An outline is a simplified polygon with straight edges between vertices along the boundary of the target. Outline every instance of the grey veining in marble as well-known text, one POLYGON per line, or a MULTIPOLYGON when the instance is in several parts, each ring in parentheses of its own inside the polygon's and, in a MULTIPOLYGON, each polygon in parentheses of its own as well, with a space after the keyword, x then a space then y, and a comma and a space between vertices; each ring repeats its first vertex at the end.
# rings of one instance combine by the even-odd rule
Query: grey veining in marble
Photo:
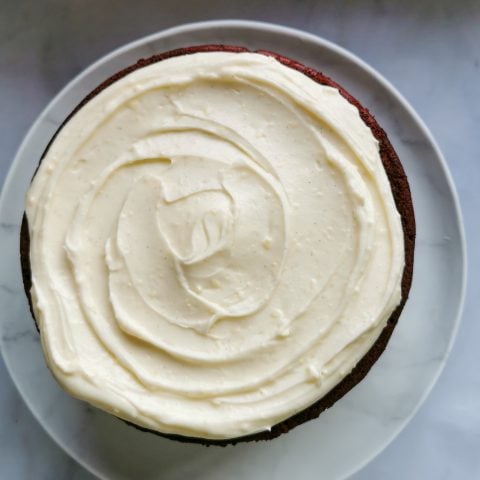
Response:
MULTIPOLYGON (((457 185, 463 209, 470 252, 470 270, 469 289, 463 323, 449 362, 432 394, 411 423, 386 450, 355 477, 359 479, 388 478, 456 479, 480 477, 480 408, 480 382, 478 377, 480 325, 477 319, 480 303, 478 295, 480 255, 476 246, 480 233, 478 210, 480 203, 480 143, 478 137, 480 120, 480 3, 473 1, 454 2, 442 1, 360 1, 356 2, 278 1, 273 8, 270 2, 244 1, 227 5, 219 0, 189 2, 188 6, 169 1, 115 2, 115 9, 109 2, 87 1, 2 2, 0 12, 0 90, 2 97, 0 112, 0 137, 3 154, 0 158, 0 182, 5 175, 23 135, 49 100, 68 81, 101 55, 131 40, 176 24, 213 18, 248 18, 276 22, 310 31, 348 48, 375 67, 401 91, 423 118, 440 144, 457 185)), ((92 477, 61 451, 38 425, 18 395, 2 364, 0 370, 0 477, 12 479, 84 479, 92 477)), ((26 356, 39 339, 28 330, 13 328, 2 333, 10 341, 22 340, 26 356)), ((451 240, 448 234, 441 237, 419 238, 419 248, 446 249, 451 240)), ((18 228, 18 218, 13 214, 0 227, 3 236, 13 242, 18 228)), ((23 294, 18 287, 3 283, 0 287, 0 295, 18 296, 23 294)), ((418 139, 400 134, 403 148, 423 148, 418 139)), ((94 442, 89 434, 90 410, 84 407, 85 431, 77 434, 94 442)), ((279 462, 277 467, 265 473, 265 478, 274 478, 289 466, 279 462)), ((53 132, 61 118, 53 118, 44 126, 46 135, 53 132)), ((278 457, 287 456, 288 442, 278 441, 278 457)), ((57 388, 52 379, 51 384, 33 385, 39 391, 57 388)), ((101 421, 106 433, 114 426, 106 416, 101 421)), ((14 319, 16 306, 0 313, 14 319)), ((27 365, 33 382, 38 364, 27 365)), ((413 358, 410 368, 428 369, 428 361, 416 366, 413 358)), ((14 272, 14 258, 1 267, 14 272)), ((46 416, 56 413, 54 403, 42 413, 46 416)), ((437 313, 431 310, 417 321, 423 321, 437 313)), ((418 280, 427 284, 433 280, 426 276, 418 280)), ((251 461, 258 462, 260 457, 252 452, 251 461)), ((430 361, 434 364, 439 360, 433 356, 430 361)), ((202 467, 200 455, 196 466, 202 467)), ((344 405, 348 411, 348 396, 344 405)))

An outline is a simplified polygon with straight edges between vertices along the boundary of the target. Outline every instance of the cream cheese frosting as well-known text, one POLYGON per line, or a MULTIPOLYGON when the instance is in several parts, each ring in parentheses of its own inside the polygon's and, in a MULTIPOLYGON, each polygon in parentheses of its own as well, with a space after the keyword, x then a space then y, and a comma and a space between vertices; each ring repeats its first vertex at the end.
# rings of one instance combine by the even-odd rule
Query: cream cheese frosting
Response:
POLYGON ((272 58, 256 53, 209 52, 171 58, 136 70, 107 87, 77 111, 58 133, 43 159, 27 196, 33 305, 47 362, 59 383, 73 395, 129 421, 157 431, 209 439, 227 439, 263 431, 314 403, 342 380, 373 345, 401 298, 404 249, 401 223, 374 136, 360 118, 358 110, 331 87, 321 85, 272 58))

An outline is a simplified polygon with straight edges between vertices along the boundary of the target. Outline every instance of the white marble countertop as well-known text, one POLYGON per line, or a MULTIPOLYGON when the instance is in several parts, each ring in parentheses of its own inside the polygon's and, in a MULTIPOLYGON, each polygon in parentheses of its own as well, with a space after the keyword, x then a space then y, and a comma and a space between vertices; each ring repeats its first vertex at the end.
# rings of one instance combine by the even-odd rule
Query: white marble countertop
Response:
MULTIPOLYGON (((0 183, 2 183, 17 148, 28 128, 49 100, 64 84, 97 58, 114 48, 134 39, 176 24, 216 18, 244 18, 275 22, 303 29, 331 40, 359 55, 392 82, 414 107, 434 134, 445 156, 456 183, 463 211, 469 248, 469 285, 463 321, 448 364, 432 393, 411 423, 385 451, 353 478, 357 479, 447 479, 480 478, 480 381, 478 376, 480 325, 475 315, 480 307, 476 286, 480 284, 480 251, 473 240, 480 237, 480 188, 480 27, 480 3, 475 0, 452 2, 446 0, 329 2, 315 1, 278 1, 273 8, 270 2, 244 1, 232 2, 192 0, 188 2, 156 1, 131 2, 123 0, 116 3, 78 0, 68 2, 27 0, 19 2, 3 0, 0 11, 0 89, 2 101, 0 111, 0 183)), ((89 479, 93 478, 65 454, 38 425, 17 393, 0 358, 0 477, 11 479, 89 479)))

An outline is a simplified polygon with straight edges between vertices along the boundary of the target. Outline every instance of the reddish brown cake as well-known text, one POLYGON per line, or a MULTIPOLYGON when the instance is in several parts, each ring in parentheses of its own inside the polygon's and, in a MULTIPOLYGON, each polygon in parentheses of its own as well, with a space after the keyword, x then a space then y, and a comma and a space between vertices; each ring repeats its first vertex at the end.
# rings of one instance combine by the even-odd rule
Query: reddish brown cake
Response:
MULTIPOLYGON (((80 388, 77 390, 73 383, 69 383, 63 379, 64 371, 71 367, 74 372, 76 367, 70 365, 57 365, 55 362, 56 355, 60 355, 62 351, 58 349, 61 347, 48 346, 48 340, 42 338, 48 365, 57 379, 62 385, 65 388, 74 395, 102 408, 120 417, 137 428, 181 441, 203 443, 203 444, 217 444, 218 445, 234 444, 241 441, 270 440, 309 420, 316 418, 325 409, 329 408, 362 380, 377 360, 386 347, 389 339, 400 316, 401 312, 408 296, 412 278, 412 271, 413 271, 414 243, 415 243, 415 220, 409 186, 400 161, 387 136, 373 116, 366 108, 359 103, 360 102, 353 97, 340 86, 326 75, 303 65, 295 61, 272 52, 260 50, 254 52, 266 57, 270 57, 293 70, 300 72, 315 82, 324 86, 332 87, 340 92, 340 95, 358 110, 362 122, 369 128, 374 137, 378 141, 378 150, 393 195, 394 203, 401 219, 401 229, 403 230, 404 265, 401 272, 401 298, 391 314, 389 315, 388 319, 375 339, 368 349, 364 352, 359 361, 356 361, 354 366, 351 368, 349 372, 343 372, 343 378, 341 378, 330 388, 325 387, 328 390, 319 398, 296 413, 294 413, 288 417, 270 426, 270 429, 262 428, 262 431, 257 431, 249 434, 247 430, 247 434, 235 435, 232 437, 227 434, 225 435, 225 438, 220 438, 220 435, 218 433, 209 435, 210 439, 199 434, 198 435, 187 434, 190 430, 184 427, 178 429, 178 434, 174 428, 154 428, 144 419, 147 417, 150 418, 149 415, 153 417, 153 414, 149 413, 149 409, 154 407, 146 408, 147 414, 140 409, 140 413, 128 413, 128 409, 123 410, 115 403, 110 407, 104 398, 101 401, 95 400, 95 395, 91 393, 91 391, 86 388, 83 390, 80 388)), ((43 329, 46 328, 45 324, 52 321, 50 316, 51 314, 48 306, 47 298, 40 289, 40 283, 42 279, 42 272, 46 271, 50 265, 48 262, 54 263, 54 258, 39 261, 36 260, 31 264, 31 256, 36 256, 41 254, 39 252, 42 252, 45 246, 40 243, 40 239, 36 240, 32 247, 30 236, 32 233, 36 236, 38 235, 38 231, 35 229, 37 224, 39 224, 40 213, 35 212, 35 225, 29 224, 32 221, 31 212, 27 206, 27 215, 24 216, 20 238, 20 254, 21 254, 22 272, 24 285, 34 320, 35 319, 41 336, 44 335, 43 329), (32 297, 32 271, 37 283, 39 283, 39 286, 34 289, 34 295, 32 297)), ((47 148, 40 157, 40 161, 47 159, 53 164, 56 153, 54 149, 60 142, 59 140, 62 135, 67 136, 72 134, 70 130, 67 132, 66 126, 72 123, 72 120, 78 118, 76 113, 84 109, 93 99, 100 95, 99 94, 105 91, 106 94, 108 88, 130 74, 144 68, 174 57, 190 56, 198 53, 229 52, 229 53, 242 54, 250 51, 243 47, 227 46, 227 45, 203 45, 203 46, 183 48, 156 55, 146 59, 139 60, 137 63, 122 70, 105 81, 94 90, 74 110, 66 119, 65 121, 52 139, 47 148)), ((191 336, 197 342, 201 335, 207 335, 207 338, 211 331, 215 331, 216 327, 220 333, 218 333, 218 338, 220 338, 226 330, 219 324, 223 321, 221 319, 223 315, 229 318, 227 322, 237 325, 234 321, 238 316, 243 318, 246 314, 242 312, 247 311, 247 307, 244 307, 244 304, 247 304, 247 299, 239 300, 240 306, 237 304, 234 306, 226 303, 221 303, 221 310, 219 306, 219 311, 223 312, 222 315, 215 315, 209 319, 207 330, 202 330, 203 327, 200 327, 196 324, 191 327, 183 323, 180 323, 181 330, 178 330, 178 326, 176 325, 174 330, 173 327, 169 327, 172 330, 179 331, 180 335, 185 331, 188 330, 189 339, 191 336), (189 329, 191 328, 193 332, 192 334, 189 329)), ((218 261, 218 257, 223 251, 222 249, 214 251, 217 253, 211 253, 211 249, 218 248, 209 244, 206 246, 205 242, 211 241, 211 237, 222 235, 223 227, 218 230, 217 227, 210 227, 207 221, 202 224, 206 233, 199 234, 193 233, 193 237, 200 235, 199 239, 192 241, 193 248, 198 248, 203 251, 201 262, 205 262, 205 258, 210 258, 209 255, 216 255, 216 261, 218 261)), ((162 183, 161 188, 168 193, 164 193, 166 200, 161 205, 161 208, 165 209, 159 212, 165 212, 165 218, 170 218, 169 209, 174 202, 176 201, 171 199, 184 198, 181 195, 187 196, 191 194, 192 191, 198 187, 187 187, 192 189, 187 191, 187 193, 175 191, 181 188, 178 185, 183 185, 184 179, 174 172, 167 175, 172 175, 172 186, 162 183)), ((75 264, 76 259, 83 251, 79 248, 78 252, 74 247, 79 244, 74 234, 80 235, 77 230, 88 227, 72 228, 72 232, 69 232, 66 250, 67 250, 69 261, 72 263, 72 272, 71 275, 81 283, 80 280, 82 276, 85 273, 80 271, 81 267, 75 264)), ((135 342, 147 342, 141 335, 142 334, 132 330, 135 327, 130 325, 128 318, 124 320, 122 316, 126 310, 127 307, 123 306, 120 302, 124 300, 118 300, 119 306, 114 305, 114 313, 118 313, 121 332, 118 335, 126 336, 129 333, 132 334, 136 339, 135 342)), ((108 269, 109 269, 109 288, 118 288, 118 292, 110 293, 110 298, 116 299, 116 295, 118 293, 118 298, 124 298, 121 292, 125 292, 126 285, 117 280, 115 272, 121 267, 111 266, 116 262, 107 258, 107 263, 110 262, 108 269)), ((261 191, 259 198, 269 198, 273 195, 271 192, 277 192, 279 190, 276 186, 273 187, 264 186, 265 183, 270 177, 266 176, 262 171, 259 174, 262 180, 252 180, 252 190, 258 188, 261 191), (271 189, 267 191, 267 188, 271 189)), ((262 244, 266 253, 261 254, 267 256, 262 258, 271 259, 275 253, 281 251, 279 246, 277 250, 276 237, 272 235, 273 238, 266 237, 262 241, 262 244)), ((236 178, 234 180, 231 180, 229 175, 234 175, 230 173, 224 175, 222 180, 224 182, 222 188, 227 189, 230 188, 229 195, 233 196, 233 191, 236 195, 241 190, 241 181, 236 178)), ((192 103, 187 105, 192 105, 196 107, 195 99, 192 100, 188 97, 176 98, 174 94, 169 98, 170 93, 164 97, 171 99, 172 104, 174 104, 178 111, 183 112, 184 106, 188 100, 192 103)), ((137 151, 143 151, 148 147, 150 148, 153 141, 157 142, 158 145, 155 148, 164 149, 169 152, 169 144, 165 143, 165 145, 162 142, 164 142, 163 138, 155 138, 154 140, 149 140, 150 143, 140 143, 136 144, 137 151)), ((170 160, 172 164, 181 165, 184 170, 185 168, 192 168, 193 163, 188 162, 194 162, 188 157, 187 153, 181 153, 177 160, 177 157, 172 157, 174 160, 170 160)), ((190 270, 187 269, 194 263, 193 260, 185 260, 182 265, 182 281, 186 282, 188 291, 194 283, 187 283, 190 282, 190 270)), ((309 372, 313 372, 313 379, 308 380, 309 384, 315 384, 318 381, 318 384, 321 384, 323 382, 323 370, 319 373, 315 370, 315 367, 309 366, 308 369, 309 372)), ((205 305, 210 305, 214 303, 215 305, 220 304, 220 301, 214 295, 217 295, 208 293, 209 297, 206 297, 207 293, 204 294, 206 296, 201 298, 202 302, 202 309, 205 305)), ((95 322, 97 321, 91 319, 87 320, 94 326, 89 328, 93 329, 98 336, 103 335, 99 332, 105 331, 98 320, 98 325, 95 322), (96 329, 98 326, 98 331, 96 329)), ((218 160, 212 157, 208 161, 204 160, 204 164, 211 168, 213 172, 217 168, 218 160)), ((281 339, 291 334, 289 329, 286 335, 282 333, 276 337, 276 340, 274 342, 276 349, 284 340, 281 339)), ((133 106, 131 108, 139 115, 146 110, 143 104, 132 104, 133 106)), ((122 247, 122 241, 125 242, 126 240, 122 240, 120 228, 121 227, 121 220, 118 221, 119 234, 118 231, 116 239, 120 247, 120 251, 122 247)), ((224 201, 223 197, 220 197, 220 193, 216 192, 221 188, 216 186, 210 186, 208 191, 215 190, 219 204, 224 201)), ((72 330, 72 336, 67 339, 67 342, 75 342, 76 335, 83 335, 83 333, 79 330, 72 330)), ((282 211, 276 205, 269 205, 264 208, 272 215, 274 214, 272 212, 282 211)), ((248 292, 244 298, 247 298, 250 303, 247 306, 250 307, 250 304, 256 301, 255 293, 248 292)), ((254 279, 259 278, 253 265, 247 273, 242 273, 242 275, 256 275, 252 277, 254 279)), ((37 206, 36 202, 41 200, 37 200, 38 195, 34 191, 28 202, 37 206)), ((80 293, 78 293, 79 297, 84 298, 83 295, 85 295, 85 299, 89 298, 85 292, 87 287, 81 287, 78 290, 80 293)), ((55 169, 51 166, 49 172, 42 172, 43 162, 39 170, 46 178, 47 175, 53 175, 52 172, 55 172, 55 169)), ((143 188, 146 191, 149 188, 148 181, 150 180, 144 180, 145 176, 138 176, 139 179, 138 182, 146 182, 143 188)), ((83 224, 78 223, 78 225, 90 226, 91 222, 95 222, 95 216, 89 217, 87 220, 84 220, 86 223, 83 224)), ((135 199, 134 195, 129 193, 128 200, 121 200, 128 205, 129 199, 132 196, 132 205, 141 201, 135 199)), ((192 137, 192 143, 197 141, 199 148, 203 148, 201 144, 205 140, 202 138, 192 137)), ((204 291, 200 287, 196 290, 192 287, 192 290, 195 290, 196 293, 191 294, 197 299, 197 297, 203 294, 204 291)), ((206 84, 209 82, 214 82, 215 80, 209 80, 208 72, 206 73, 202 70, 204 77, 202 81, 206 84)), ((140 263, 140 260, 135 260, 136 263, 132 262, 130 267, 132 269, 134 264, 135 268, 138 266, 140 272, 140 267, 138 265, 142 265, 146 272, 148 270, 140 263)), ((210 368, 208 365, 211 365, 209 362, 214 362, 210 359, 201 363, 202 367, 207 369, 210 368)), ((158 166, 158 172, 162 172, 158 174, 159 177, 166 174, 163 172, 166 172, 163 166, 158 166)), ((248 257, 245 261, 246 253, 242 252, 243 255, 241 265, 248 265, 248 257)), ((222 277, 223 285, 229 285, 229 276, 222 277)), ((185 379, 188 378, 188 369, 182 364, 181 370, 178 370, 186 373, 185 379)), ((96 209, 96 215, 100 215, 103 207, 100 203, 96 209)), ((110 354, 115 358, 119 354, 111 348, 109 346, 110 354)), ((270 276, 273 278, 277 273, 265 276, 265 283, 268 283, 270 276)), ((249 167, 251 169, 247 173, 242 172, 242 175, 248 176, 256 167, 249 167)), ((156 392, 160 389, 168 387, 161 387, 157 385, 155 388, 151 387, 151 390, 156 392)), ((140 378, 140 383, 149 384, 150 380, 145 380, 145 378, 140 378)), ((87 158, 88 154, 87 150, 86 153, 84 153, 86 160, 83 161, 87 164, 90 161, 90 158, 87 158)), ((262 85, 258 83, 255 76, 255 87, 261 89, 262 85)), ((180 355, 176 350, 174 353, 169 352, 175 358, 180 355)), ((175 215, 182 220, 184 218, 188 218, 180 216, 184 213, 176 213, 175 215)), ((144 158, 148 159, 155 157, 152 155, 144 154, 144 158)), ((135 374, 143 375, 143 370, 135 370, 135 374)), ((165 228, 165 232, 170 226, 163 223, 160 224, 165 228)), ((150 306, 154 304, 154 299, 149 299, 148 301, 150 306)), ((204 128, 200 121, 195 128, 204 128)), ((115 252, 111 253, 107 248, 106 256, 113 255, 115 252)), ((255 395, 257 392, 249 390, 249 395, 255 395)), ((203 108, 202 112, 207 112, 205 115, 208 115, 208 108, 203 108)), ((123 217, 121 216, 119 218, 128 218, 128 210, 123 217)), ((85 300, 85 305, 93 305, 89 301, 85 300)), ((202 395, 208 395, 207 390, 204 391, 202 389, 202 395)), ((72 317, 72 322, 78 322, 79 317, 74 319, 72 317)), ((230 146, 225 146, 225 152, 229 151, 230 146)), ((279 309, 273 310, 272 318, 276 316, 274 314, 279 309)), ((261 200, 258 200, 259 208, 261 212, 261 200)), ((281 202, 281 194, 278 193, 280 200, 277 202, 280 205, 281 202)), ((159 120, 159 129, 161 128, 161 115, 159 120)), ((263 309, 267 308, 265 303, 261 304, 263 309)), ((230 169, 240 168, 235 166, 229 166, 230 169)), ((235 254, 229 253, 230 256, 228 258, 233 258, 235 254)), ((200 86, 203 89, 208 87, 203 84, 200 86)), ((155 311, 158 311, 161 308, 155 306, 155 311)), ((197 170, 191 170, 201 176, 201 173, 197 173, 197 170)), ((202 263, 201 268, 208 268, 202 263)), ((153 347, 150 346, 148 351, 151 352, 153 347)), ((228 382, 229 377, 222 381, 228 382)), ((201 427, 208 430, 209 426, 201 427)), ((132 163, 137 160, 127 160, 132 163)), ((271 353, 273 359, 276 353, 271 353)), ((153 386, 155 382, 155 379, 151 381, 153 386)), ((193 395, 193 398, 196 398, 194 394, 190 393, 188 395, 193 395)), ((157 212, 158 215, 162 218, 162 214, 157 212)), ((223 70, 219 70, 221 77, 223 70)), ((185 152, 189 151, 185 145, 185 152)), ((273 298, 273 293, 268 293, 273 298)), ((162 310, 162 315, 167 316, 162 310)), ((217 338, 213 333, 212 338, 217 338)), ((222 402, 225 395, 221 397, 222 399, 220 403, 222 402)), ((198 407, 203 409, 203 404, 198 407)), ((192 426, 192 431, 197 431, 192 426)), ((181 128, 187 128, 182 124, 181 128)), ((208 147, 205 147, 205 151, 208 151, 208 147)), ((356 223, 353 221, 350 223, 353 225, 356 223)), ((129 228, 133 228, 132 225, 128 225, 129 228)), ((215 403, 216 400, 212 400, 211 403, 215 403)), ((182 259, 187 255, 180 256, 182 259)), ((161 334, 158 341, 159 343, 161 339, 161 334)), ((220 341, 212 340, 212 342, 218 342, 220 341)), ((150 79, 145 80, 145 82, 150 81, 150 79)), ((248 95, 250 90, 246 90, 248 95)), ((270 123, 277 121, 274 119, 270 123)), ((107 190, 106 183, 104 189, 107 190)), ((152 263, 154 262, 154 258, 152 257, 152 263)), ((124 378, 119 374, 119 378, 124 378)), ((301 98, 301 92, 298 98, 301 98)), ((126 125, 132 125, 127 122, 126 125)), ((205 155, 202 153, 202 159, 205 155)), ((165 424, 169 425, 166 420, 165 424)), ((191 118, 193 118, 193 114, 191 114, 191 118)), ((176 127, 178 131, 180 127, 176 127)), ((213 135, 213 133, 209 133, 209 135, 213 135)), ((235 175, 239 172, 235 171, 235 175)), ((103 194, 103 190, 99 190, 103 194)), ((136 287, 139 291, 140 287, 136 287)), ((201 390, 200 386, 197 390, 201 390)), ((173 115, 172 118, 177 118, 173 115)), ((195 165, 198 165, 198 160, 195 165)), ((127 180, 122 180, 125 183, 127 180)), ((112 187, 112 192, 114 192, 113 187, 112 187)), ((208 200, 211 203, 212 199, 208 200)), ((252 226, 252 231, 255 231, 252 226)), ((205 288, 202 283, 202 288, 205 288)), ((143 348, 143 343, 140 348, 143 348)), ((171 108, 168 106, 164 108, 171 108)), ((47 229, 48 225, 44 227, 47 229)), ((194 276, 192 278, 198 279, 194 276)), ((267 289, 268 285, 264 287, 267 289)), ((164 353, 162 355, 169 355, 164 353)), ((194 400, 187 400, 190 402, 194 400)), ((65 306, 62 307, 66 310, 65 306)), ((207 375, 208 379, 211 378, 207 375)), ((243 64, 240 65, 243 68, 243 64)), ((296 128, 294 125, 292 128, 296 128)), ((224 144, 224 140, 221 140, 224 144)), ((217 212, 215 214, 218 217, 217 212)), ((163 220, 159 220, 161 223, 163 220)), ((214 240, 220 242, 220 240, 214 240)), ((76 283, 72 281, 72 284, 76 283)), ((67 318, 71 318, 67 315, 67 318)), ((115 343, 112 341, 112 345, 115 343)), ((110 360, 104 360, 110 362, 110 360)), ((256 409, 256 403, 254 404, 256 409)), ((49 335, 53 334, 50 332, 49 335)), ((299 115, 304 115, 301 113, 299 115)), ((167 240, 170 240, 170 237, 167 240)))

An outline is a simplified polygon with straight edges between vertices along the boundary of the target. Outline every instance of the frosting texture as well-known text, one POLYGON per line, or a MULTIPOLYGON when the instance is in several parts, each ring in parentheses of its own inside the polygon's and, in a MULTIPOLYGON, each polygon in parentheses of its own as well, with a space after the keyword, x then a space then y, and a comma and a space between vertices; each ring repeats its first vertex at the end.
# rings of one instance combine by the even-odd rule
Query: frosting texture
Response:
POLYGON ((265 430, 314 403, 344 378, 374 343, 401 298, 400 287, 404 264, 403 231, 378 150, 379 145, 357 111, 336 89, 324 86, 266 56, 253 53, 208 52, 176 57, 141 68, 110 85, 83 106, 61 129, 44 158, 27 195, 33 306, 47 362, 60 384, 73 395, 125 419, 160 432, 212 439, 233 438, 265 430))

